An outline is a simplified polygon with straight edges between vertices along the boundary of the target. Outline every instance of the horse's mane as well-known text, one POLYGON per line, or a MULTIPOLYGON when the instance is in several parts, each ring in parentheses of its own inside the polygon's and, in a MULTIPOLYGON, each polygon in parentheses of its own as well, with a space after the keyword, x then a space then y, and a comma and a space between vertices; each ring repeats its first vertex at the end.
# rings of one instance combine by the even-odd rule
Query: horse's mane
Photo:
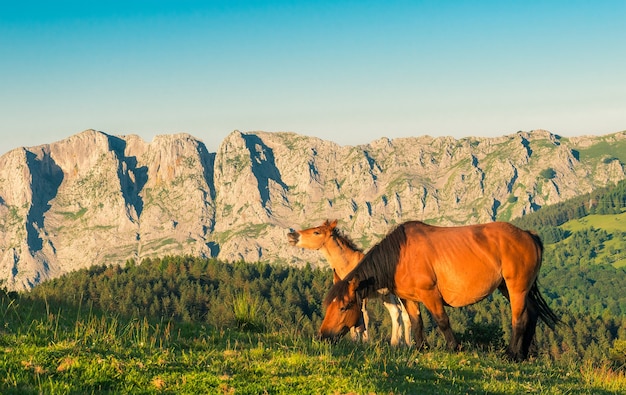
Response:
POLYGON ((349 248, 354 251, 363 252, 361 248, 359 247, 347 236, 336 227, 334 227, 332 233, 332 237, 339 240, 349 248))
POLYGON ((393 293, 395 288, 395 273, 401 249, 406 241, 406 236, 404 225, 400 225, 390 233, 376 245, 369 250, 359 264, 341 281, 339 281, 332 286, 324 301, 325 307, 336 298, 341 298, 347 294, 349 281, 355 278, 359 280, 359 286, 357 294, 361 297, 366 297, 381 289, 386 289, 393 293))
POLYGON ((341 298, 348 294, 348 287, 349 283, 344 280, 340 280, 333 285, 328 293, 325 298, 323 304, 324 307, 327 307, 333 300, 337 298, 341 298))

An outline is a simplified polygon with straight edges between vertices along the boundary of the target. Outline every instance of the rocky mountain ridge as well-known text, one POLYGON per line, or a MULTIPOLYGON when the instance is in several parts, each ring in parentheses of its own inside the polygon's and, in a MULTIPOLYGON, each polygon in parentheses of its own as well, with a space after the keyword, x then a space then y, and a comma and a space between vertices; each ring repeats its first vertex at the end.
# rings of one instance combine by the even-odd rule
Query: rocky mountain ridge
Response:
POLYGON ((61 141, 35 147, 15 149, 0 157, 0 277, 9 289, 27 289, 44 280, 93 264, 123 264, 126 260, 177 254, 216 257, 223 260, 276 261, 292 264, 324 264, 316 252, 298 250, 286 244, 287 229, 313 226, 328 218, 339 218, 341 229, 364 248, 370 247, 399 222, 416 219, 443 225, 465 224, 510 219, 625 178, 626 131, 609 135, 565 138, 540 129, 496 138, 415 137, 389 140, 385 137, 361 146, 340 146, 331 142, 292 133, 234 132, 224 139, 216 153, 209 152, 201 141, 187 134, 157 136, 150 144, 135 135, 115 136, 89 129, 61 141))

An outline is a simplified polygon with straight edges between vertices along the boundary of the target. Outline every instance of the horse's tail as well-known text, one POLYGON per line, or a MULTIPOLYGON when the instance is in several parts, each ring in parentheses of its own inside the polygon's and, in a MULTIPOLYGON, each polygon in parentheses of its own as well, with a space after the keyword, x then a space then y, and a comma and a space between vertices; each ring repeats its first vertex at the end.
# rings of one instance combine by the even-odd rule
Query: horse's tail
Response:
POLYGON ((528 295, 537 312, 540 319, 545 323, 553 330, 561 321, 560 319, 548 305, 546 301, 541 294, 538 287, 538 282, 536 279, 532 286, 528 295))
MULTIPOLYGON (((538 287, 538 281, 535 280, 529 292, 529 298, 536 308, 539 318, 551 328, 554 330, 556 326, 560 323, 560 319, 549 306, 541 294, 538 287)), ((537 249, 538 261, 541 264, 544 248, 543 242, 538 234, 533 231, 526 231, 532 238, 537 249)))
POLYGON ((543 254, 544 248, 543 242, 542 241, 540 237, 536 232, 532 231, 526 231, 531 237, 533 240, 537 249, 539 258, 539 262, 541 262, 543 254))

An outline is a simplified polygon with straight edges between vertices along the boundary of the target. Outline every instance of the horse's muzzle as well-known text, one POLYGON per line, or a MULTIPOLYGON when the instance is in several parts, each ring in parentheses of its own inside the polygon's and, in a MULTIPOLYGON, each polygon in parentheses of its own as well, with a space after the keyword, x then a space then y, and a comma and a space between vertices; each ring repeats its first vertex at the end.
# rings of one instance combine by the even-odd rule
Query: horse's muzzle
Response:
POLYGON ((337 331, 320 331, 318 337, 318 339, 326 341, 328 341, 333 344, 337 343, 339 340, 349 332, 349 328, 345 325, 341 330, 337 331))
POLYGON ((290 245, 294 246, 298 243, 299 239, 299 234, 296 232, 291 232, 287 234, 288 240, 288 241, 290 245))

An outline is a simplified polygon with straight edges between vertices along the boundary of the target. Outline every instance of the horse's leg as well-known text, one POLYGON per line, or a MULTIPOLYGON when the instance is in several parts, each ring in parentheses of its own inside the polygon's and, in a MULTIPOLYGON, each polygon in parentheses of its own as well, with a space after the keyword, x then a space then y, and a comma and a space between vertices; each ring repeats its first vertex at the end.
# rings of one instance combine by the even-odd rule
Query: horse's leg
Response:
MULTIPOLYGON (((405 307, 405 304, 398 298, 401 311, 404 331, 404 340, 406 345, 409 346, 412 344, 411 321, 410 317, 405 307)), ((419 305, 417 305, 417 313, 419 317, 421 324, 421 316, 419 308, 419 305)))
POLYGON ((539 316, 538 313, 538 309, 529 297, 527 295, 527 309, 528 319, 525 330, 523 335, 522 344, 522 354, 523 358, 527 358, 529 351, 530 347, 534 337, 539 316))
MULTIPOLYGON (((404 332, 404 344, 410 347, 413 342, 411 338, 412 334, 411 327, 411 318, 406 310, 405 303, 407 302, 404 300, 402 300, 396 296, 402 317, 402 325, 404 332)), ((419 309, 419 303, 415 302, 417 309, 417 315, 420 321, 420 326, 423 328, 419 330, 422 331, 424 326, 422 322, 422 316, 419 309)))
MULTIPOLYGON (((529 307, 526 300, 527 292, 511 292, 509 291, 512 319, 512 337, 507 352, 510 358, 517 361, 525 359, 528 351, 525 346, 526 333, 532 320, 531 316, 534 314, 529 314, 529 307)), ((537 319, 535 316, 534 323, 536 324, 537 319)))
POLYGON ((406 312, 409 317, 412 329, 413 329, 413 335, 415 342, 416 349, 420 349, 429 347, 424 338, 423 329, 423 323, 419 308, 418 302, 410 300, 403 300, 406 312))
POLYGON ((367 309, 367 299, 363 299, 362 304, 362 317, 363 321, 362 325, 363 327, 361 331, 361 339, 364 343, 365 342, 369 341, 369 334, 368 330, 369 324, 369 317, 367 309))
POLYGON ((514 295, 512 300, 508 289, 504 281, 498 288, 504 297, 510 302, 512 314, 512 337, 507 352, 508 357, 514 360, 521 360, 527 357, 529 348, 533 338, 538 318, 537 314, 529 299, 524 303, 520 303, 520 300, 523 300, 521 294, 514 295))
POLYGON ((350 336, 353 341, 358 342, 358 341, 367 342, 369 339, 368 327, 369 319, 368 313, 366 307, 367 299, 363 299, 362 306, 361 308, 363 316, 362 317, 362 321, 357 324, 357 326, 350 328, 350 336))
POLYGON ((390 293, 381 295, 381 298, 385 307, 388 311, 390 315, 391 319, 392 326, 391 335, 391 346, 398 346, 402 335, 401 308, 398 298, 394 295, 390 293))
POLYGON ((360 332, 359 334, 355 327, 351 327, 353 328, 350 328, 350 336, 351 340, 355 342, 359 341, 360 337, 360 332))
POLYGON ((443 299, 440 293, 436 288, 427 292, 423 292, 421 301, 430 312, 437 324, 440 331, 444 336, 448 350, 458 350, 459 345, 451 329, 447 313, 445 312, 443 299))

